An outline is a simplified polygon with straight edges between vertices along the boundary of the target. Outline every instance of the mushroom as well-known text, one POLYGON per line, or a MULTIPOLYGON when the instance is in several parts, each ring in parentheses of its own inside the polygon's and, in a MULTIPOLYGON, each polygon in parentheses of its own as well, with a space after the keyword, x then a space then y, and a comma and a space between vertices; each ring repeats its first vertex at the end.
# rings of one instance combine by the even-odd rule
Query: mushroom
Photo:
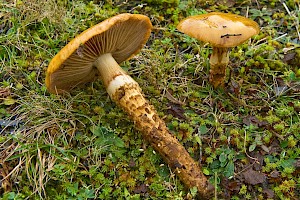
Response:
POLYGON ((141 15, 124 13, 106 20, 88 29, 79 35, 63 48, 50 62, 47 70, 46 79, 46 86, 51 93, 60 94, 70 90, 79 85, 95 80, 100 76, 111 99, 125 111, 134 122, 137 129, 141 132, 143 136, 163 158, 168 165, 172 168, 182 181, 188 188, 197 187, 199 194, 204 197, 209 196, 213 188, 208 182, 201 170, 199 165, 193 160, 185 149, 173 135, 168 130, 163 120, 161 120, 153 106, 146 100, 142 91, 137 82, 132 79, 118 64, 123 61, 127 60, 140 51, 142 47, 146 42, 150 35, 152 25, 148 17, 141 15))
POLYGON ((213 48, 213 52, 210 58, 210 75, 209 80, 214 87, 223 87, 224 85, 226 67, 229 62, 229 48, 234 47, 244 42, 254 35, 258 34, 260 30, 258 24, 252 20, 235 14, 215 12, 210 13, 198 15, 189 17, 183 20, 178 24, 177 29, 182 32, 201 41, 210 43, 213 48))

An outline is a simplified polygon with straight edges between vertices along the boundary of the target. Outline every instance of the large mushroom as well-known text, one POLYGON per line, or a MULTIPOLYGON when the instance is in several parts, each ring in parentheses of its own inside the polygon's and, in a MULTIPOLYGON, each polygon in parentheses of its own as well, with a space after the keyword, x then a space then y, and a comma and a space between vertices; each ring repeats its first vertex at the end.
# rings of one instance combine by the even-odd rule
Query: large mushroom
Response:
POLYGON ((260 29, 257 23, 250 19, 235 14, 215 12, 210 13, 198 15, 189 17, 183 20, 178 24, 177 29, 182 32, 201 41, 206 42, 211 44, 213 48, 213 52, 210 58, 210 75, 209 80, 214 87, 223 87, 224 85, 226 67, 229 62, 229 48, 237 46, 247 40, 254 35, 258 34, 260 29))
POLYGON ((127 60, 140 51, 142 47, 146 42, 150 35, 152 25, 148 17, 141 15, 124 13, 106 20, 90 28, 79 35, 63 48, 50 62, 47 70, 46 81, 46 86, 51 93, 58 94, 63 93, 79 85, 101 78, 111 99, 119 105, 127 113, 134 122, 136 127, 143 135, 143 136, 163 158, 168 165, 172 168, 182 181, 188 188, 197 187, 199 194, 204 197, 208 197, 213 189, 202 172, 199 165, 193 160, 185 149, 169 131, 164 123, 159 117, 153 106, 145 99, 141 89, 136 81, 135 81, 118 65, 123 61, 127 60))

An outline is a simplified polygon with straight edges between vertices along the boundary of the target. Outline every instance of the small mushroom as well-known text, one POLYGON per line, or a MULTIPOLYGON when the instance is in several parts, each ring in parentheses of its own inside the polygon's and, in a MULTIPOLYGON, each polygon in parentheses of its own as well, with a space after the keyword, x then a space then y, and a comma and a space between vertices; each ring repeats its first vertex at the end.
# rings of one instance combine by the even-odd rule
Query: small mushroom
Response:
POLYGON ((198 15, 189 17, 183 20, 178 24, 177 29, 182 32, 201 41, 210 43, 213 48, 213 52, 210 58, 210 75, 209 80, 214 87, 223 87, 224 85, 226 67, 229 62, 229 48, 234 47, 244 42, 254 35, 258 34, 260 30, 258 24, 252 20, 238 15, 227 13, 213 12, 211 13, 198 15))
POLYGON ((150 36, 152 25, 148 17, 141 15, 124 13, 106 20, 90 28, 79 35, 63 48, 50 62, 47 70, 46 79, 46 86, 51 93, 58 94, 63 93, 85 83, 96 80, 100 76, 111 99, 119 105, 129 116, 134 122, 136 127, 143 135, 143 136, 164 159, 167 164, 172 168, 182 181, 188 188, 197 187, 199 194, 204 197, 209 196, 213 188, 208 182, 201 170, 199 165, 193 160, 185 149, 173 135, 168 130, 163 120, 161 120, 153 106, 145 99, 141 89, 136 81, 134 81, 118 64, 128 59, 139 52, 150 36))

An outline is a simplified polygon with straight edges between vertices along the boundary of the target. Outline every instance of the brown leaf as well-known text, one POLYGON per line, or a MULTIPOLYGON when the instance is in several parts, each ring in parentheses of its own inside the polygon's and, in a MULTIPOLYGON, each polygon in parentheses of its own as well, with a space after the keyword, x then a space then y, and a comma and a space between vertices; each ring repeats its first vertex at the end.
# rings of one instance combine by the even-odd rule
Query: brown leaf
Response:
POLYGON ((180 105, 176 104, 169 103, 169 105, 168 103, 169 107, 167 111, 167 113, 173 115, 173 116, 178 118, 181 119, 186 119, 186 116, 184 115, 185 111, 180 105))
POLYGON ((295 58, 296 54, 296 52, 293 52, 285 54, 283 60, 282 61, 286 63, 290 63, 288 62, 291 61, 295 58))
POLYGON ((241 183, 239 181, 235 180, 230 180, 227 178, 223 178, 221 183, 223 187, 230 191, 239 191, 240 189, 240 187, 241 183))
POLYGON ((251 168, 246 171, 242 173, 244 177, 246 183, 253 185, 256 185, 262 183, 266 181, 266 179, 265 175, 259 172, 255 171, 251 168))
POLYGON ((136 165, 135 161, 133 161, 135 160, 131 158, 128 165, 130 168, 134 168, 136 165))
POLYGON ((297 159, 295 163, 294 162, 294 166, 297 168, 300 168, 300 159, 297 159))
POLYGON ((260 151, 252 151, 254 152, 249 152, 249 154, 252 158, 256 158, 254 159, 249 159, 249 161, 252 165, 252 169, 256 170, 254 171, 259 171, 263 168, 262 167, 264 160, 264 155, 262 155, 260 151))
POLYGON ((268 124, 267 121, 261 121, 255 116, 249 116, 251 115, 244 117, 243 119, 243 123, 248 126, 251 124, 256 125, 254 126, 260 127, 264 126, 268 124))
POLYGON ((265 194, 267 199, 273 199, 275 195, 273 190, 266 188, 264 189, 263 190, 264 195, 265 194))
POLYGON ((169 100, 173 103, 175 104, 184 105, 184 103, 178 100, 167 90, 166 89, 166 94, 165 95, 167 98, 169 100))
POLYGON ((273 140, 270 146, 269 147, 269 153, 271 154, 276 153, 280 153, 282 150, 279 144, 278 140, 273 140))
POLYGON ((146 184, 142 184, 138 186, 134 189, 134 193, 136 194, 145 193, 148 191, 148 186, 146 184))
POLYGON ((230 93, 234 93, 236 95, 234 96, 239 96, 240 94, 240 83, 233 80, 231 80, 231 82, 229 84, 229 91, 230 93))
POLYGON ((223 5, 229 7, 231 7, 235 5, 236 1, 234 0, 219 0, 216 2, 220 5, 223 5))
POLYGON ((275 170, 271 172, 270 175, 271 178, 278 178, 280 176, 280 172, 276 170, 275 170))
POLYGON ((241 183, 237 180, 229 180, 228 178, 224 177, 223 179, 222 177, 221 184, 221 188, 222 186, 225 190, 224 191, 224 198, 227 199, 231 199, 232 194, 233 194, 239 191, 240 189, 240 187, 241 183))
POLYGON ((286 84, 283 78, 279 77, 277 77, 275 78, 276 84, 277 85, 282 87, 287 85, 286 84))

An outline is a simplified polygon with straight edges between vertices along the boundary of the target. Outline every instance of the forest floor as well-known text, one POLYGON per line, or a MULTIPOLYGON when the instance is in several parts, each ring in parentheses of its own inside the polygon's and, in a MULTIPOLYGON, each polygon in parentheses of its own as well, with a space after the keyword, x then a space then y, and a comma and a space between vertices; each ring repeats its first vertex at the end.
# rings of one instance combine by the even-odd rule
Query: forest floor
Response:
POLYGON ((300 55, 300 0, 243 1, 227 0, 210 1, 186 0, 99 1, 75 0, 0 0, 0 186, 0 199, 195 199, 197 192, 194 188, 186 189, 162 159, 142 137, 128 117, 108 96, 100 80, 75 89, 67 95, 61 96, 50 94, 45 85, 45 77, 48 64, 55 54, 78 34, 103 20, 121 13, 143 14, 149 17, 153 25, 151 36, 141 52, 121 65, 140 85, 146 97, 174 135, 187 150, 194 160, 200 163, 203 172, 215 188, 213 199, 300 199, 300 194, 300 55), (233 13, 248 17, 260 25, 260 33, 241 45, 231 49, 224 88, 214 89, 209 82, 209 58, 213 48, 178 31, 175 26, 185 17, 217 11, 233 13))

